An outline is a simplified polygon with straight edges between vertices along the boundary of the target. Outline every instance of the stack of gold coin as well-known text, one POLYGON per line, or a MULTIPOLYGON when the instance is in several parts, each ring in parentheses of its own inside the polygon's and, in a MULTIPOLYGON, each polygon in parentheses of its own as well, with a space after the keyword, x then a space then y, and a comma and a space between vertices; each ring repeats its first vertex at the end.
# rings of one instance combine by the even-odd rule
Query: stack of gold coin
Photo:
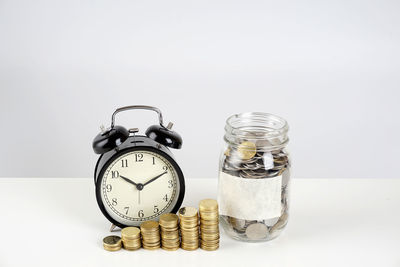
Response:
POLYGON ((198 249, 199 245, 199 238, 198 217, 198 213, 196 208, 190 207, 184 207, 179 210, 180 225, 181 235, 182 240, 181 241, 181 245, 182 249, 189 250, 194 250, 198 249))
POLYGON ((142 235, 143 243, 143 248, 151 250, 158 249, 160 248, 160 238, 159 223, 155 221, 147 221, 142 223, 140 227, 142 235))
POLYGON ((160 216, 159 222, 161 230, 161 241, 162 247, 163 249, 171 251, 179 249, 180 245, 180 240, 178 228, 178 217, 176 214, 168 213, 160 216))
POLYGON ((105 250, 110 251, 116 251, 121 249, 121 238, 118 236, 112 235, 114 236, 108 236, 103 239, 103 246, 105 250))
POLYGON ((212 199, 205 199, 200 201, 199 205, 200 221, 201 243, 201 248, 205 250, 217 250, 219 247, 219 241, 220 237, 219 232, 219 221, 218 204, 216 200, 212 199))
POLYGON ((122 240, 123 245, 126 250, 136 250, 140 248, 141 246, 141 242, 140 229, 136 227, 126 227, 121 230, 121 234, 122 240))

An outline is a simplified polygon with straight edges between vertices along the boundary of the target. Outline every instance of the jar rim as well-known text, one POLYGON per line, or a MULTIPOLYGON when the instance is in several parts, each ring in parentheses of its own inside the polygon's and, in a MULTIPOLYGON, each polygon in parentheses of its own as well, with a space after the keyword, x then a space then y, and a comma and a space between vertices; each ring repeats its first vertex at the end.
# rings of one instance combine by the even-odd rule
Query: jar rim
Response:
POLYGON ((245 141, 255 142, 260 149, 265 150, 273 150, 285 147, 289 140, 287 134, 289 127, 286 120, 278 116, 269 113, 261 112, 244 112, 246 113, 235 114, 231 116, 226 120, 225 133, 224 139, 234 147, 245 141), (265 139, 268 142, 264 142, 265 139))
POLYGON ((260 139, 279 136, 288 132, 289 128, 287 121, 281 117, 273 114, 262 112, 247 112, 243 113, 235 114, 227 118, 226 123, 225 129, 227 133, 233 134, 237 136, 248 136, 248 134, 252 134, 257 133, 254 137, 254 139, 260 139), (247 126, 238 127, 236 123, 247 123, 247 126), (252 123, 260 124, 258 125, 249 125, 252 123))

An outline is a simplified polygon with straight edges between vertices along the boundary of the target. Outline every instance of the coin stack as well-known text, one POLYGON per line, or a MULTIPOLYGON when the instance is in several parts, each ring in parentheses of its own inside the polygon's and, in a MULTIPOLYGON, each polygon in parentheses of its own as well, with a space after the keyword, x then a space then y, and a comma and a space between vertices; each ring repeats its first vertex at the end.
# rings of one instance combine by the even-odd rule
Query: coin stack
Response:
POLYGON ((105 250, 110 251, 115 251, 120 250, 122 245, 121 244, 121 239, 119 236, 111 235, 113 236, 108 236, 103 239, 103 246, 105 250))
POLYGON ((222 172, 238 177, 246 179, 267 179, 282 176, 281 201, 281 208, 282 212, 280 217, 272 218, 267 218, 264 220, 259 220, 245 219, 226 216, 221 216, 221 223, 227 226, 227 229, 232 229, 234 233, 239 239, 254 240, 272 239, 277 236, 287 223, 288 219, 288 195, 290 175, 290 162, 288 154, 284 149, 272 150, 268 148, 280 143, 279 140, 254 140, 254 137, 250 136, 236 147, 231 146, 225 151, 222 166, 222 172))
POLYGON ((181 236, 182 240, 181 245, 182 249, 187 250, 194 250, 198 249, 199 245, 199 240, 198 213, 196 208, 192 207, 182 207, 179 211, 180 224, 181 236))
POLYGON ((152 250, 159 249, 160 247, 160 238, 159 223, 155 221, 147 221, 142 223, 140 227, 142 235, 143 248, 146 249, 152 250))
POLYGON ((141 240, 140 229, 136 227, 126 227, 121 230, 121 232, 122 242, 125 249, 128 250, 136 250, 140 248, 141 246, 141 240))
POLYGON ((180 245, 180 240, 178 228, 178 222, 179 218, 176 214, 168 213, 160 216, 159 222, 161 230, 161 240, 162 248, 166 250, 171 251, 179 249, 180 245))
POLYGON ((205 199, 200 201, 199 205, 200 221, 201 243, 201 248, 205 250, 209 250, 210 251, 219 249, 219 221, 218 204, 216 200, 212 199, 205 199))

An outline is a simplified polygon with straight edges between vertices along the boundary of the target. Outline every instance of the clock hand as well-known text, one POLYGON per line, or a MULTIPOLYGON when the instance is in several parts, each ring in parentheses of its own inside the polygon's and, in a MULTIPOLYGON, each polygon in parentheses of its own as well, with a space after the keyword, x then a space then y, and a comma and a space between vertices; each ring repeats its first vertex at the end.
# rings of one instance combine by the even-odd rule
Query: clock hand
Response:
POLYGON ((150 183, 154 181, 160 177, 167 173, 167 171, 166 171, 162 173, 161 174, 156 176, 145 183, 142 185, 145 186, 150 183))
POLYGON ((131 180, 123 176, 120 176, 120 178, 121 178, 129 183, 130 183, 136 186, 137 188, 138 184, 137 184, 131 180))

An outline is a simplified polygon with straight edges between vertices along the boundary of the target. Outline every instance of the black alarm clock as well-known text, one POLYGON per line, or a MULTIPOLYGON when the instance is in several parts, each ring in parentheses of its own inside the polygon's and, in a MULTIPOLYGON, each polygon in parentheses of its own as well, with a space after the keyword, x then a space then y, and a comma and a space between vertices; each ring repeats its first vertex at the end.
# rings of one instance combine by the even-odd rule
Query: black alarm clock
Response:
POLYGON ((163 119, 161 111, 157 107, 135 105, 118 108, 112 115, 111 126, 107 130, 103 129, 95 138, 93 142, 93 149, 96 154, 101 154, 95 168, 95 187, 97 203, 102 213, 112 224, 111 231, 114 227, 139 226, 143 221, 152 220, 157 220, 162 213, 176 213, 182 204, 185 191, 184 177, 181 169, 168 148, 180 149, 182 145, 182 139, 179 134, 171 130, 173 123, 163 126, 163 119), (135 109, 143 109, 158 112, 159 125, 152 125, 146 130, 145 135, 138 135, 138 128, 127 129, 114 124, 116 114, 120 112, 135 109))

